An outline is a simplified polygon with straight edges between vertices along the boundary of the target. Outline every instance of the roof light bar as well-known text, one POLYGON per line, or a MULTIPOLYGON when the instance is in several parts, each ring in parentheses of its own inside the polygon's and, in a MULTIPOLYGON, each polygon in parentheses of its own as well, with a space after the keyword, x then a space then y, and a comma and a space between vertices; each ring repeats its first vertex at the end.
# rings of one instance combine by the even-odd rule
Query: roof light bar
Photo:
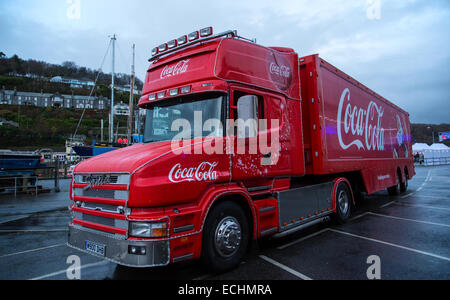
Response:
MULTIPOLYGON (((201 40, 209 38, 213 38, 213 27, 207 27, 200 30, 192 32, 188 35, 184 35, 176 39, 170 41, 166 43, 162 44, 157 47, 152 49, 152 54, 151 52, 152 57, 159 56, 165 53, 165 52, 172 51, 178 47, 196 42, 197 40, 201 40)), ((217 35, 217 37, 230 34, 237 35, 236 31, 227 31, 220 35, 217 35)))

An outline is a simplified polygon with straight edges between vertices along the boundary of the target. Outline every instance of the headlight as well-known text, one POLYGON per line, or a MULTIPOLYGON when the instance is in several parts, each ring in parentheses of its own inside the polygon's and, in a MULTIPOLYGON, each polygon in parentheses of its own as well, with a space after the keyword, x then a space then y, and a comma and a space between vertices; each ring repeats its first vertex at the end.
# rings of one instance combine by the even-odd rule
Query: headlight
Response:
POLYGON ((130 223, 130 236, 134 237, 147 238, 155 238, 166 237, 167 235, 167 224, 166 222, 160 223, 143 223, 134 222, 130 223))

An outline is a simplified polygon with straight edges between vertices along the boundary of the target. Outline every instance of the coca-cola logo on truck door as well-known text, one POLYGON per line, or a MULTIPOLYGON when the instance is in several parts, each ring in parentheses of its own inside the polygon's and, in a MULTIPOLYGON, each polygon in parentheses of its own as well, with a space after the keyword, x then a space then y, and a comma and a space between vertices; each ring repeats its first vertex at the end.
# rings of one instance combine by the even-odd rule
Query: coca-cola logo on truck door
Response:
POLYGON ((288 90, 291 85, 293 76, 292 69, 290 65, 289 61, 280 55, 276 55, 271 52, 269 56, 268 63, 269 72, 271 80, 280 90, 284 91, 288 90))

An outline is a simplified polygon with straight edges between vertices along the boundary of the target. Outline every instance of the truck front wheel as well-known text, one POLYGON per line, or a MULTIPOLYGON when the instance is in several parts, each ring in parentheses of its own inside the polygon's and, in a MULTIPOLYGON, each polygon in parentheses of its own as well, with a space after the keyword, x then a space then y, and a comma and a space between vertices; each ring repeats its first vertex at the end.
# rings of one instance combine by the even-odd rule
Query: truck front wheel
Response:
POLYGON ((215 206, 207 218, 205 223, 203 235, 202 258, 205 266, 215 271, 222 272, 230 270, 238 266, 246 253, 249 242, 249 227, 246 215, 242 208, 237 204, 233 202, 223 202, 215 206))

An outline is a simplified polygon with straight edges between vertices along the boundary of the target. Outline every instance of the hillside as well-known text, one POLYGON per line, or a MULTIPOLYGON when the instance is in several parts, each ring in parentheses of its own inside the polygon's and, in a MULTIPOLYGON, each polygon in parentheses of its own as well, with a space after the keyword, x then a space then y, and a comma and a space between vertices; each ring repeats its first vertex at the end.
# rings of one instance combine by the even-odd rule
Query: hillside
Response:
MULTIPOLYGON (((24 60, 15 55, 10 58, 0 57, 0 75, 7 76, 28 76, 32 78, 37 78, 49 80, 50 79, 57 76, 80 80, 89 80, 94 81, 97 75, 97 70, 93 70, 89 68, 79 66, 74 62, 67 61, 62 63, 61 65, 54 64, 50 64, 46 62, 34 60, 24 60)), ((130 83, 130 74, 116 73, 116 83, 119 85, 124 86, 130 83)), ((98 84, 110 86, 109 85, 111 81, 111 74, 107 74, 102 72, 99 75, 98 84)), ((136 78, 136 84, 138 89, 142 89, 144 83, 138 78, 136 78)))
MULTIPOLYGON (((413 143, 426 143, 430 145, 433 143, 433 131, 434 135, 435 144, 439 142, 438 134, 441 132, 450 132, 450 124, 433 125, 425 124, 413 124, 411 129, 412 133, 412 137, 413 143)), ((444 143, 448 146, 450 146, 450 140, 444 143)))
MULTIPOLYGON (((2 146, 0 148, 4 149, 21 150, 35 150, 41 148, 51 148, 57 151, 65 151, 65 141, 74 134, 77 125, 82 114, 82 110, 74 110, 48 107, 46 108, 27 106, 20 106, 0 105, 0 119, 19 124, 19 128, 8 124, 0 127, 0 138, 2 146)), ((107 111, 101 111, 87 110, 77 134, 86 136, 86 142, 90 143, 94 140, 100 141, 101 135, 101 120, 104 119, 104 137, 107 138, 109 124, 107 111)), ((115 126, 126 127, 127 121, 127 117, 119 116, 115 116, 115 126)))

